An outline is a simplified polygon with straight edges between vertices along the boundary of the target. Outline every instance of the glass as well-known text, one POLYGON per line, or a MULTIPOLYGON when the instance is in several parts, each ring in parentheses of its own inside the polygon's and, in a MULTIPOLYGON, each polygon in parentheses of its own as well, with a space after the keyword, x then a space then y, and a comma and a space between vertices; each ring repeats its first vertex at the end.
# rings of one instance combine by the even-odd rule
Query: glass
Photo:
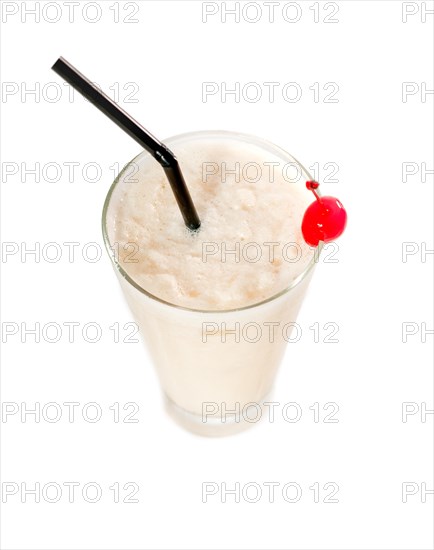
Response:
MULTIPOLYGON (((146 169, 146 162, 155 162, 149 153, 143 151, 123 168, 108 192, 103 209, 102 225, 104 241, 122 289, 155 365, 165 397, 167 411, 182 426, 200 435, 225 435, 239 431, 255 423, 264 411, 263 405, 271 391, 274 380, 321 249, 322 243, 312 254, 303 270, 289 286, 266 300, 244 307, 219 311, 188 308, 173 304, 153 295, 134 281, 119 262, 109 232, 110 204, 118 183, 136 170, 146 169)), ((300 185, 313 178, 303 166, 284 150, 260 138, 231 132, 210 131, 184 134, 163 141, 176 152, 176 145, 185 141, 211 138, 239 140, 247 144, 252 144, 298 168, 300 185)), ((312 200, 312 195, 306 189, 306 208, 312 200)))

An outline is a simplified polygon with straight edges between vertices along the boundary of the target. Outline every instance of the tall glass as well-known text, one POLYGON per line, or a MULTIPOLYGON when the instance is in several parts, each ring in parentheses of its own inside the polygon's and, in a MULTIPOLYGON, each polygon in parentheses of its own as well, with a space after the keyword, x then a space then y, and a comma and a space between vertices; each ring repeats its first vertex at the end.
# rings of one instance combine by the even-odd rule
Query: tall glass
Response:
MULTIPOLYGON (((123 178, 139 170, 146 170, 147 163, 155 161, 145 150, 124 167, 110 188, 103 208, 102 227, 105 244, 125 297, 136 320, 156 368, 169 412, 176 421, 191 431, 204 435, 225 435, 239 431, 255 423, 263 411, 263 405, 269 394, 313 272, 322 244, 309 257, 302 271, 290 285, 266 300, 234 309, 215 311, 182 307, 166 301, 152 294, 132 279, 118 260, 109 223, 113 219, 115 206, 111 202, 116 187, 123 178)), ((303 166, 290 155, 275 145, 255 137, 227 132, 196 132, 173 137, 164 141, 171 148, 186 140, 213 136, 240 140, 245 144, 253 144, 279 157, 283 162, 295 164, 300 171, 299 186, 312 178, 303 166)), ((311 194, 306 191, 306 208, 311 201, 311 194)))

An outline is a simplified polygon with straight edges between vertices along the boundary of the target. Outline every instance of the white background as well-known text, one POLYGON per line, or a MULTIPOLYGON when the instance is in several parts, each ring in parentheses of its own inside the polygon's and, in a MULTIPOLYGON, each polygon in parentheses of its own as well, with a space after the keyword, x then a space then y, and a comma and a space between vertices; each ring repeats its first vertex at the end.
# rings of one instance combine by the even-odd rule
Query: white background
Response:
MULTIPOLYGON (((78 402, 76 422, 68 423, 65 410, 59 423, 35 422, 31 415, 22 423, 18 414, 2 417, 2 482, 21 484, 79 482, 75 500, 70 504, 66 490, 57 504, 12 494, 2 506, 1 548, 9 549, 364 549, 432 549, 432 493, 422 502, 421 489, 432 490, 432 415, 415 414, 402 421, 403 402, 433 410, 431 349, 433 334, 421 339, 422 323, 432 330, 431 303, 432 256, 417 253, 401 261, 404 241, 432 249, 432 175, 421 176, 422 163, 432 170, 432 94, 421 95, 422 83, 432 90, 432 14, 422 15, 433 3, 338 1, 337 24, 323 21, 334 8, 319 3, 319 23, 314 23, 314 2, 302 1, 286 15, 300 20, 289 24, 282 15, 283 1, 276 9, 274 22, 270 22, 266 6, 257 2, 263 17, 257 22, 222 20, 221 10, 203 23, 201 1, 153 1, 119 2, 120 22, 114 23, 113 1, 98 1, 102 17, 95 24, 85 20, 81 1, 70 24, 65 1, 46 7, 45 16, 62 18, 54 24, 23 12, 35 2, 3 2, 13 13, 2 24, 1 76, 3 81, 2 117, 2 162, 17 163, 18 172, 2 178, 2 241, 17 244, 20 252, 3 258, 2 323, 100 323, 103 338, 92 345, 79 336, 70 344, 65 333, 58 343, 20 341, 21 333, 9 336, 3 346, 2 401, 21 404, 78 402), (87 242, 102 244, 100 214, 116 161, 122 166, 141 149, 77 93, 70 103, 66 87, 49 68, 61 54, 107 91, 119 82, 121 105, 160 138, 201 129, 227 129, 259 135, 281 145, 305 165, 337 163, 337 182, 322 184, 322 192, 339 196, 349 212, 349 227, 339 243, 338 263, 320 263, 299 318, 303 338, 289 347, 275 386, 274 401, 299 403, 303 416, 291 424, 278 414, 274 423, 264 421, 240 435, 221 439, 198 438, 177 427, 164 412, 158 382, 142 343, 114 343, 110 325, 132 322, 106 255, 93 264, 80 255, 87 242), (202 101, 202 82, 279 83, 274 103, 265 95, 256 103, 213 95, 202 101), (202 483, 256 483, 263 488, 262 498, 255 503, 229 496, 223 503, 220 492, 202 503, 202 483), (30 255, 21 260, 20 251, 48 243, 79 242, 73 263, 68 262, 66 247, 56 264, 30 255), (25 169, 54 162, 63 167, 59 181, 51 183, 30 175, 22 182, 21 162, 25 169), (139 503, 114 503, 111 485, 137 483, 139 503), (310 325, 339 324, 338 343, 315 343, 310 325), (338 403, 337 423, 314 422, 310 405, 338 403), (324 503, 325 490, 316 504, 310 485, 337 482, 339 503, 324 503), (86 422, 80 413, 87 402, 98 402, 104 413, 99 423, 86 422), (90 481, 100 484, 102 499, 92 505, 81 497, 81 488, 90 481), (298 483, 303 493, 298 503, 285 502, 281 488, 288 482, 298 483), (299 101, 291 103, 281 97, 282 86, 297 81, 303 92, 299 101), (87 182, 81 171, 88 161, 102 166, 98 182, 87 182), (323 86, 330 81, 339 85, 338 103, 324 103, 323 86), (138 403, 137 423, 122 423, 126 402, 138 403), (136 103, 126 103, 122 86, 137 82, 136 103), (418 332, 402 343, 402 324, 410 321, 418 332), (401 165, 412 162, 419 172, 403 181, 401 165), (80 162, 73 183, 69 183, 65 162, 80 162), (417 93, 402 100, 402 82, 412 82, 417 93), (278 482, 274 503, 270 503, 264 482, 278 482), (403 502, 402 483, 412 482, 416 493, 403 502), (122 421, 115 423, 110 405, 120 403, 122 421), (318 81, 321 99, 315 103, 311 86, 318 81), (122 22, 134 10, 137 23, 122 22), (37 85, 41 93, 21 95, 37 85), (417 12, 403 21, 403 10, 417 12)), ((96 17, 90 5, 87 19, 96 17)))

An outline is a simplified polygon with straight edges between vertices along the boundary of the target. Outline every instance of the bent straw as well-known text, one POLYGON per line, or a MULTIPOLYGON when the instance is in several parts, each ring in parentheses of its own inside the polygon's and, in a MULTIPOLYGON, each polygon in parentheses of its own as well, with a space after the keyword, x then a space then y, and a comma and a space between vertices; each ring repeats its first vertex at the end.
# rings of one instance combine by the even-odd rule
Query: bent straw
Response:
POLYGON ((52 69, 115 123, 146 150, 153 155, 163 168, 168 179, 184 220, 185 225, 192 230, 200 228, 200 220, 192 200, 176 157, 171 150, 151 134, 119 106, 114 102, 66 60, 61 57, 53 64, 52 69))

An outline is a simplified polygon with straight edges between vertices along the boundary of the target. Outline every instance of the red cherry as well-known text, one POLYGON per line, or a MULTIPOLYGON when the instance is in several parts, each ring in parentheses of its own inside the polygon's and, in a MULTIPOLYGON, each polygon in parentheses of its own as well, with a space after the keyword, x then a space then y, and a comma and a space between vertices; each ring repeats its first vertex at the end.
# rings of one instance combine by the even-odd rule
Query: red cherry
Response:
POLYGON ((309 205, 304 215, 301 228, 305 241, 312 246, 318 246, 319 241, 329 242, 339 237, 343 232, 346 226, 347 220, 347 214, 342 204, 337 198, 329 196, 319 197, 315 191, 319 184, 316 182, 308 181, 305 186, 312 191, 316 197, 316 201, 309 205))

